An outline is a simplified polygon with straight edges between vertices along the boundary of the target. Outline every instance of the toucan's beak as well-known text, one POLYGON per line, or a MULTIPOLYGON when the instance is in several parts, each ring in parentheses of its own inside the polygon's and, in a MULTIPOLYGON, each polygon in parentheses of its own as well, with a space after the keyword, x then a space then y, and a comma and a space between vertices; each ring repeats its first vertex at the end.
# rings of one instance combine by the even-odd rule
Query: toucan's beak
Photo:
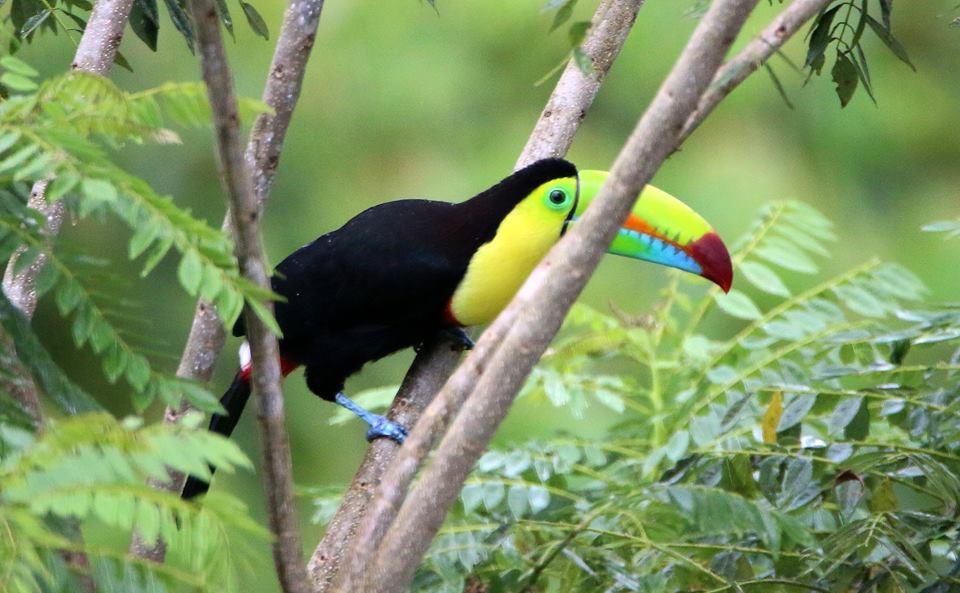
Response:
MULTIPOLYGON (((624 222, 607 252, 672 267, 701 276, 717 284, 725 293, 730 289, 733 276, 732 263, 726 246, 710 225, 698 214, 682 202, 663 191, 648 185, 643 190, 631 213, 624 222)), ((587 170, 579 172, 579 197, 572 221, 576 221, 597 194, 609 174, 605 171, 587 170)))

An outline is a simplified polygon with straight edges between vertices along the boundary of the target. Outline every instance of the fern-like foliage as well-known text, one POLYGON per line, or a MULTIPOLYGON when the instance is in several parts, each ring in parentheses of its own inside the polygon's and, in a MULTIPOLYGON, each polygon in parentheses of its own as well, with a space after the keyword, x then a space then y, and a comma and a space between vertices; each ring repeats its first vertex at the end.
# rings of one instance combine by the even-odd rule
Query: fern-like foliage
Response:
MULTIPOLYGON (((7 38, 11 39, 9 48, 13 54, 23 42, 31 43, 41 32, 64 33, 76 43, 86 28, 92 3, 85 0, 13 0, 11 5, 8 18, 4 19, 2 25, 7 38)), ((156 52, 161 19, 157 0, 134 0, 128 21, 134 32, 147 47, 156 52)), ((194 50, 195 34, 193 23, 185 0, 164 0, 164 5, 174 28, 183 38, 191 52, 194 50)), ((243 0, 237 1, 251 29, 266 40, 270 37, 265 21, 253 5, 243 0)), ((218 13, 222 24, 233 35, 233 21, 227 0, 217 0, 218 13)), ((131 70, 131 66, 123 54, 118 52, 115 58, 115 64, 131 70)))
POLYGON ((4 446, 0 458, 0 527, 0 570, 4 575, 4 592, 79 591, 77 579, 86 576, 66 570, 60 554, 65 551, 83 552, 88 558, 100 590, 164 590, 219 591, 236 589, 236 553, 238 535, 268 537, 250 518, 240 502, 223 494, 206 506, 183 501, 176 495, 147 486, 146 478, 165 480, 169 469, 201 475, 209 474, 208 463, 228 472, 237 466, 250 468, 249 460, 228 440, 198 428, 199 417, 178 426, 162 423, 143 427, 138 419, 118 421, 108 414, 85 414, 50 423, 41 437, 3 422, 0 433, 4 446), (131 555, 126 548, 134 528, 149 543, 162 536, 170 551, 166 564, 153 564, 131 555), (64 536, 64 521, 78 524, 84 532, 108 530, 122 535, 118 538, 89 537, 85 540, 64 536))
POLYGON ((418 577, 415 591, 460 592, 471 578, 478 591, 513 591, 946 591, 959 587, 956 540, 960 477, 960 350, 950 345, 960 338, 960 308, 926 308, 919 303, 926 292, 920 281, 899 265, 871 260, 835 277, 819 280, 818 264, 834 237, 830 222, 807 205, 790 202, 769 205, 733 251, 738 287, 725 296, 716 289, 694 300, 681 287, 684 277, 674 275, 660 302, 648 314, 605 313, 577 304, 562 333, 530 379, 524 394, 579 410, 597 402, 621 413, 621 421, 603 438, 585 439, 575 436, 523 443, 486 453, 462 492, 462 506, 450 517, 418 577), (721 337, 703 334, 703 318, 720 313, 734 330, 721 337), (795 290, 805 274, 817 280, 795 290))
MULTIPOLYGON (((29 76, 34 72, 21 62, 7 55, 0 64, 23 77, 23 93, 0 103, 0 187, 9 188, 0 195, 0 261, 9 258, 18 246, 26 247, 16 258, 16 269, 23 269, 43 253, 48 261, 37 283, 40 294, 53 291, 60 314, 72 317, 72 334, 77 347, 88 344, 101 359, 105 376, 112 382, 122 378, 130 385, 138 410, 160 396, 166 403, 175 403, 184 393, 196 404, 208 410, 216 405, 211 396, 199 387, 158 373, 146 358, 113 323, 109 312, 95 297, 74 265, 48 250, 43 234, 44 220, 36 212, 24 207, 16 187, 42 180, 51 180, 45 194, 48 200, 63 200, 78 217, 107 213, 119 217, 132 231, 128 251, 130 259, 144 257, 143 274, 147 274, 174 248, 181 256, 176 277, 189 294, 213 302, 226 323, 233 324, 245 300, 276 329, 276 325, 261 303, 274 295, 257 287, 242 277, 232 253, 232 243, 225 235, 176 205, 170 197, 158 195, 147 183, 113 164, 105 151, 129 143, 177 141, 176 133, 162 126, 167 118, 187 127, 209 123, 209 107, 201 84, 169 84, 145 91, 127 94, 102 77, 83 73, 71 73, 36 85, 29 76)), ((262 108, 252 101, 243 102, 247 114, 262 108)))

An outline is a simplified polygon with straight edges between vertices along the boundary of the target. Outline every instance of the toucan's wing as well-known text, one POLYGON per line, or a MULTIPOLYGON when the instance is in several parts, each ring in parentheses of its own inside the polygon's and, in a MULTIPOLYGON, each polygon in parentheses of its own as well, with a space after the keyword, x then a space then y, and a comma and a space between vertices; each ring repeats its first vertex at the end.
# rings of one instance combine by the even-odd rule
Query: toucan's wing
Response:
MULTIPOLYGON (((306 342, 322 332, 340 332, 358 327, 405 324, 438 325, 451 295, 464 275, 472 255, 489 234, 489 230, 472 228, 470 221, 458 220, 458 208, 450 203, 420 200, 403 200, 375 206, 356 216, 342 227, 297 250, 277 266, 273 281, 273 289, 287 299, 276 305, 276 315, 288 348, 306 342)), ((242 325, 237 325, 234 334, 243 333, 242 325)))

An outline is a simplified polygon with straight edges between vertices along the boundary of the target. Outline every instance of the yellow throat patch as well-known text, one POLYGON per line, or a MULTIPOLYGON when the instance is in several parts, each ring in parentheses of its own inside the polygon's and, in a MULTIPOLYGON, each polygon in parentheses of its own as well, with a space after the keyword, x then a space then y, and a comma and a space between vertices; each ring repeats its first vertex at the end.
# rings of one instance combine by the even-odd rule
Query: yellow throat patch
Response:
POLYGON ((504 218, 492 240, 481 246, 470 261, 466 274, 454 293, 450 303, 450 311, 460 324, 466 326, 484 324, 493 320, 511 300, 530 273, 561 235, 564 221, 573 205, 572 198, 576 182, 573 178, 548 182, 541 186, 522 201, 504 218), (561 187, 571 195, 571 202, 563 209, 548 207, 549 193, 561 187))

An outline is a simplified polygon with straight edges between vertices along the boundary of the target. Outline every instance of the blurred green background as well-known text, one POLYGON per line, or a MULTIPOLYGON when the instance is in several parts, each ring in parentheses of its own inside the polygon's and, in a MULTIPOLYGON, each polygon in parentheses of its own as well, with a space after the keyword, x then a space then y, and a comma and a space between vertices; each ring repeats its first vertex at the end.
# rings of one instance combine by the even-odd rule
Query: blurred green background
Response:
MULTIPOLYGON (((563 60, 568 48, 564 29, 548 34, 553 15, 540 13, 544 0, 501 1, 441 0, 438 13, 422 2, 330 2, 325 5, 303 92, 288 137, 266 216, 266 243, 273 262, 370 205, 398 197, 427 197, 458 202, 491 185, 510 171, 556 79, 534 84, 563 60)), ((954 1, 896 2, 892 27, 918 69, 913 73, 869 33, 865 42, 878 105, 860 89, 848 108, 841 110, 828 73, 803 85, 804 78, 779 59, 772 61, 796 109, 789 109, 762 70, 741 86, 661 169, 654 182, 695 207, 731 242, 746 229, 761 203, 779 199, 806 200, 833 219, 840 237, 826 271, 836 272, 875 255, 907 265, 931 287, 931 302, 959 301, 958 244, 918 230, 922 224, 960 214, 960 29, 950 25, 958 12, 954 1)), ((582 168, 608 168, 695 25, 690 1, 649 1, 568 155, 582 168)), ((139 304, 138 321, 129 327, 160 353, 159 365, 172 372, 189 327, 194 304, 177 286, 172 258, 145 280, 138 279, 138 265, 123 261, 128 231, 114 220, 84 221, 65 230, 64 242, 116 260, 126 280, 117 289, 139 304)), ((297 484, 306 487, 347 482, 366 448, 360 422, 330 428, 326 421, 335 409, 309 394, 298 374, 285 384, 297 484)), ((116 155, 122 164, 214 225, 220 225, 224 201, 218 181, 209 130, 181 131, 183 145, 126 147, 116 155)), ((114 79, 125 89, 138 90, 167 81, 197 80, 197 62, 168 21, 162 22, 158 54, 151 53, 129 30, 121 49, 136 71, 114 70, 114 79)), ((607 258, 582 299, 604 309, 609 301, 631 313, 650 308, 666 278, 662 270, 607 258)), ((240 94, 259 97, 282 16, 281 2, 255 2, 271 29, 271 42, 253 35, 233 2, 236 42, 229 45, 240 94)), ((593 409, 582 419, 529 397, 517 405, 498 438, 502 441, 562 430, 598 435, 613 419, 609 411, 593 409)), ((119 415, 132 412, 125 395, 105 385, 89 352, 75 352, 66 326, 47 302, 36 319, 49 347, 88 390, 105 398, 119 415)), ((49 75, 63 70, 70 62, 74 45, 62 34, 25 47, 19 55, 49 75)), ((413 354, 405 352, 370 366, 347 384, 351 393, 399 381, 413 354)), ((214 487, 238 493, 263 517, 261 494, 255 475, 219 475, 214 487)), ((254 460, 259 459, 252 413, 246 415, 236 436, 254 460)), ((736 49, 783 6, 762 1, 736 49)), ((235 341, 231 341, 218 369, 213 391, 226 384, 234 370, 235 341)), ((266 547, 254 572, 258 591, 274 587, 266 547)), ((795 39, 785 50, 795 63, 802 63, 806 45, 795 39)), ((573 20, 589 19, 597 2, 581 1, 573 20)), ((320 530, 305 528, 304 545, 311 550, 320 530)), ((302 500, 304 525, 313 510, 302 500)), ((158 419, 163 411, 154 405, 147 414, 158 419)))

